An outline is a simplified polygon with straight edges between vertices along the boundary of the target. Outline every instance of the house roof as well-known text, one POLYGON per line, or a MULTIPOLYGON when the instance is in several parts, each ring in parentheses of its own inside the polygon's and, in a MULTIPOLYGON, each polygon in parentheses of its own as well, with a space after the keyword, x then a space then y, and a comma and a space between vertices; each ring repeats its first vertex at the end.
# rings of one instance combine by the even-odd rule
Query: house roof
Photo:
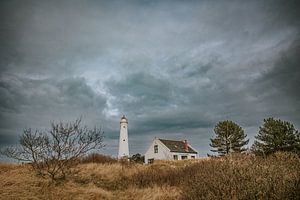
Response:
POLYGON ((176 141, 172 140, 158 139, 169 149, 170 149, 171 152, 186 153, 192 153, 197 154, 197 151, 196 151, 189 146, 191 145, 188 145, 188 151, 185 151, 184 146, 185 145, 184 141, 176 141))

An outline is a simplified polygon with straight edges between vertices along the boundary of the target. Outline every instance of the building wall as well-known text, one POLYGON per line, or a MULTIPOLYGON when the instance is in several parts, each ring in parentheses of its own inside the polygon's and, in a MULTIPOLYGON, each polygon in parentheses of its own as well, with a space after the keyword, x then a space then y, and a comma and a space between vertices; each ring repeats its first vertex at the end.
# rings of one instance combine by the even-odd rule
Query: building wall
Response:
POLYGON ((172 160, 174 160, 174 155, 177 155, 178 156, 178 160, 182 160, 182 156, 187 156, 187 159, 194 159, 192 157, 193 155, 195 160, 196 159, 198 158, 198 154, 184 153, 171 152, 172 156, 172 160))
POLYGON ((148 159, 161 160, 174 160, 174 157, 172 156, 176 155, 178 156, 178 160, 182 160, 182 156, 187 156, 187 159, 192 159, 192 156, 195 156, 195 159, 199 157, 198 156, 197 154, 185 153, 170 152, 170 150, 161 142, 157 139, 154 139, 147 151, 146 150, 145 157, 145 163, 148 164, 148 159), (154 153, 154 146, 157 145, 158 145, 158 152, 156 153, 154 153))
POLYGON ((164 146, 158 139, 154 139, 150 146, 149 147, 145 154, 145 163, 148 164, 148 159, 161 160, 172 160, 173 158, 172 153, 171 155, 169 149, 164 146), (154 153, 154 146, 157 145, 158 145, 158 153, 154 153))

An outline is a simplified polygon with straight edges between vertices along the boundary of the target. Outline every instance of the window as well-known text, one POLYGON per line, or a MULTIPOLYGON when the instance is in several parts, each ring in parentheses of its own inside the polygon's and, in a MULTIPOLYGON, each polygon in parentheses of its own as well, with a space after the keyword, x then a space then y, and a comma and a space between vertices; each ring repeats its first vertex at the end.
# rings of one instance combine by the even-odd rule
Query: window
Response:
POLYGON ((154 161, 153 157, 152 159, 148 159, 148 164, 152 164, 154 161))
POLYGON ((154 145, 154 153, 158 153, 158 145, 154 145))
POLYGON ((195 159, 195 156, 191 156, 192 159, 195 159))
POLYGON ((187 156, 181 156, 181 159, 184 160, 188 158, 187 156))
POLYGON ((178 155, 173 155, 174 160, 178 160, 178 155))

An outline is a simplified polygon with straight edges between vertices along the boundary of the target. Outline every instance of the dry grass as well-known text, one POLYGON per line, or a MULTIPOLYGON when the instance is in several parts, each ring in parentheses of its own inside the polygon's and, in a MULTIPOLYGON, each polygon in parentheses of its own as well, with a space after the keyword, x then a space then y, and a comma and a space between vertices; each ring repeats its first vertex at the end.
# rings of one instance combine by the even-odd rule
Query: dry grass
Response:
POLYGON ((205 163, 199 163, 191 165, 186 168, 186 173, 190 173, 188 181, 184 188, 183 199, 189 200, 190 199, 279 199, 300 199, 300 158, 296 155, 278 153, 266 159, 252 156, 242 156, 238 155, 231 158, 229 157, 222 160, 215 159, 205 163))
POLYGON ((118 162, 116 158, 113 158, 109 156, 96 153, 91 153, 93 154, 90 154, 84 157, 80 160, 80 163, 110 163, 108 164, 116 163, 118 162))
POLYGON ((182 199, 186 200, 191 199, 299 199, 300 193, 300 159, 297 155, 279 153, 266 159, 251 156, 237 155, 229 158, 187 161, 156 162, 152 165, 112 163, 88 163, 77 166, 74 174, 63 181, 59 182, 54 182, 36 176, 29 166, 25 165, 0 165, 0 199, 105 199, 109 200, 114 199, 126 200, 131 199, 154 199, 161 200, 182 199))
POLYGON ((0 199, 56 199, 98 199, 111 200, 115 199, 126 200, 130 199, 161 200, 179 199, 179 193, 176 187, 163 186, 156 186, 143 188, 129 187, 119 188, 118 183, 119 177, 123 177, 121 174, 124 173, 124 177, 128 177, 147 166, 135 164, 131 166, 123 166, 117 163, 115 164, 99 164, 91 163, 79 165, 76 170, 78 172, 63 182, 53 182, 48 179, 44 179, 39 177, 32 171, 30 166, 24 165, 13 165, 1 164, 0 167, 0 191, 0 199))

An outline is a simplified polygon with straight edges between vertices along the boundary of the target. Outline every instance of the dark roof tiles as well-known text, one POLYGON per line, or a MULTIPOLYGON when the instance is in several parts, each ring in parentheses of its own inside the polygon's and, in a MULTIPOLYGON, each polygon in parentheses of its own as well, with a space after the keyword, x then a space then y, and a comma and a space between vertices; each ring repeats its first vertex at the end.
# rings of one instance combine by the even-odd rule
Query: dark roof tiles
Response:
POLYGON ((176 141, 172 140, 158 139, 169 149, 170 149, 171 152, 186 153, 192 153, 197 154, 197 152, 188 145, 188 151, 185 151, 184 146, 185 145, 184 141, 176 141))

